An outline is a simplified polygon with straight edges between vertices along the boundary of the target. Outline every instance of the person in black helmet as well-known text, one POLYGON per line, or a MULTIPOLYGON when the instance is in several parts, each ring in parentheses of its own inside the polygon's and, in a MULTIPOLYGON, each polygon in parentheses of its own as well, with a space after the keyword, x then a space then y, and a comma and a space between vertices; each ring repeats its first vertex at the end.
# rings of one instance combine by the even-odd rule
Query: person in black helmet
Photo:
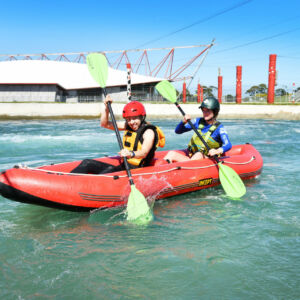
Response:
MULTIPOLYGON (((220 105, 217 99, 213 97, 207 97, 199 107, 202 111, 204 117, 198 118, 193 123, 210 148, 209 152, 199 138, 195 132, 192 137, 185 152, 169 151, 164 159, 170 162, 186 161, 191 160, 202 159, 208 156, 220 155, 230 150, 232 146, 227 133, 222 124, 216 119, 220 110, 220 105)), ((179 123, 175 129, 175 133, 180 134, 193 130, 187 121, 191 119, 189 115, 185 115, 184 120, 179 123)))

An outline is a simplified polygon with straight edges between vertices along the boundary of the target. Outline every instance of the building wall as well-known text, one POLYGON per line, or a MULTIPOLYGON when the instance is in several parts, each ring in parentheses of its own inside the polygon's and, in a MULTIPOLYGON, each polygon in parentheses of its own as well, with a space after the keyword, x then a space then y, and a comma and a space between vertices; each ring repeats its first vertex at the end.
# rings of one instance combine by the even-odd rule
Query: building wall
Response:
MULTIPOLYGON (((103 92, 101 88, 100 88, 95 89, 73 90, 67 90, 66 101, 68 103, 78 103, 97 102, 101 102, 104 100, 104 96, 103 92)), ((121 102, 123 102, 127 100, 127 91, 122 91, 121 92, 120 87, 114 87, 110 88, 107 88, 107 93, 110 94, 114 101, 121 102)))
POLYGON ((77 103, 78 101, 78 94, 77 90, 69 90, 68 92, 67 90, 66 101, 68 103, 77 103))
POLYGON ((0 102, 55 102, 58 94, 58 98, 62 92, 56 85, 37 85, 39 84, 32 85, 10 84, 0 84, 0 102))
POLYGON ((125 89, 121 87, 112 87, 107 89, 107 93, 110 94, 114 101, 121 102, 126 102, 128 100, 127 95, 127 89, 125 89))
MULTIPOLYGON (((69 103, 86 102, 101 102, 105 98, 101 88, 96 88, 75 90, 63 90, 60 86, 53 84, 0 84, 0 102, 65 102, 69 103)), ((132 86, 132 100, 152 100, 155 83, 145 85, 143 84, 132 86)), ((118 86, 116 87, 107 87, 107 93, 111 95, 114 101, 119 102, 127 102, 127 86, 118 86)))

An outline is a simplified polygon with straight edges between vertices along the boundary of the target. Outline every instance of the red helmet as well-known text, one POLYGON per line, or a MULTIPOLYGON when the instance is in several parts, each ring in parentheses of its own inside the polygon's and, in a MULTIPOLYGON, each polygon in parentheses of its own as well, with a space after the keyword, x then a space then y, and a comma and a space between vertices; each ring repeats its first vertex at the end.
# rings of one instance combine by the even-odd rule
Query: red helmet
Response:
POLYGON ((138 116, 146 116, 146 111, 144 107, 140 102, 136 101, 132 101, 130 102, 124 106, 123 111, 123 118, 138 116))

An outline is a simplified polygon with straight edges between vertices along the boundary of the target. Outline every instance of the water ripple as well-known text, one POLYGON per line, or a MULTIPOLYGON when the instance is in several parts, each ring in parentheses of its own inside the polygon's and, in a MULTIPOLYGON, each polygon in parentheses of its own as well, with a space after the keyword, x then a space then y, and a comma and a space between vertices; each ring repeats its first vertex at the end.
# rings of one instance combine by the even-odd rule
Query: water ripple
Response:
MULTIPOLYGON (((233 144, 251 142, 262 154, 264 161, 264 169, 260 178, 246 182, 247 192, 242 201, 233 201, 224 196, 223 189, 219 187, 157 201, 154 207, 155 220, 147 226, 138 227, 127 223, 123 208, 89 213, 75 213, 13 202, 0 196, 0 298, 6 299, 162 299, 297 299, 300 294, 298 276, 300 267, 299 242, 300 223, 299 216, 300 203, 299 196, 300 168, 299 164, 300 142, 295 137, 300 131, 300 121, 223 120, 233 144)), ((19 163, 25 163, 33 166, 113 154, 119 150, 113 132, 99 128, 98 120, 67 120, 59 121, 22 121, 0 122, 0 169, 3 170, 19 163)), ((167 134, 167 149, 180 148, 188 141, 188 134, 177 136, 173 131, 178 120, 156 121, 167 134)))

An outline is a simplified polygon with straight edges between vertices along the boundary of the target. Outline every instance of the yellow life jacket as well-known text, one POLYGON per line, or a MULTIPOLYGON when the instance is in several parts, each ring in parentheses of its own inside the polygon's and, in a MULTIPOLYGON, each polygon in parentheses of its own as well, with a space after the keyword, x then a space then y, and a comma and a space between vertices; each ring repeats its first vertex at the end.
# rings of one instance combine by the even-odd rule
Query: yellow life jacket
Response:
MULTIPOLYGON (((211 149, 215 149, 220 148, 221 144, 214 140, 211 136, 214 131, 222 124, 218 121, 211 125, 211 126, 207 132, 203 134, 201 130, 205 127, 203 118, 202 120, 201 118, 200 123, 198 129, 197 129, 200 134, 211 149)), ((207 155, 208 151, 204 145, 201 140, 197 135, 195 132, 188 145, 188 148, 189 152, 193 154, 200 151, 201 152, 206 155, 207 155)))
POLYGON ((153 158, 157 147, 164 147, 165 143, 165 136, 162 130, 157 126, 152 125, 147 123, 143 123, 137 131, 131 130, 128 126, 123 136, 123 147, 131 151, 136 151, 142 149, 143 138, 143 134, 147 129, 151 129, 155 132, 155 137, 153 145, 148 155, 144 158, 138 158, 134 157, 127 160, 129 164, 136 166, 140 166, 141 167, 149 165, 153 158))

